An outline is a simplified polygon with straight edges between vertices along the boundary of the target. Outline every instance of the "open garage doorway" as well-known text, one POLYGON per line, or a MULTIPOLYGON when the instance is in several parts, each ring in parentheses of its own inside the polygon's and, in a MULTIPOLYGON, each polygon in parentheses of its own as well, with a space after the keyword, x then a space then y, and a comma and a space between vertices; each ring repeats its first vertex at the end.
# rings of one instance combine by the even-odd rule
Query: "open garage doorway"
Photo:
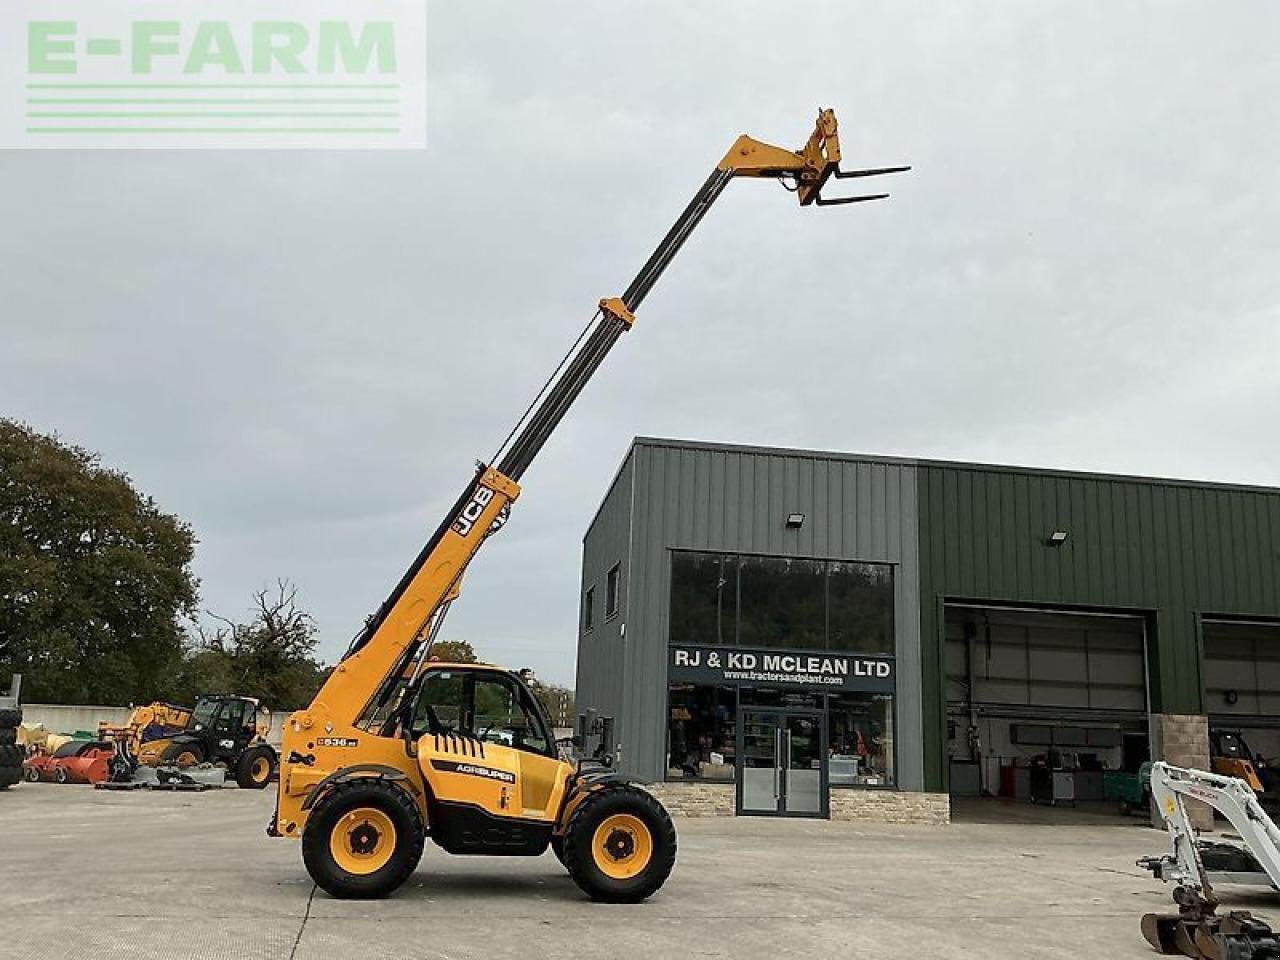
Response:
POLYGON ((1280 808, 1280 621, 1203 617, 1202 622, 1204 705, 1209 722, 1212 763, 1216 771, 1250 780, 1256 791, 1260 788, 1264 804, 1272 809, 1280 808), (1242 768, 1246 762, 1252 770, 1242 768))
POLYGON ((1051 823, 1103 815, 1118 817, 1131 810, 1138 824, 1147 811, 1142 765, 1150 759, 1145 618, 1138 613, 1070 612, 953 602, 946 604, 947 715, 950 790, 955 818, 999 818, 1051 823))

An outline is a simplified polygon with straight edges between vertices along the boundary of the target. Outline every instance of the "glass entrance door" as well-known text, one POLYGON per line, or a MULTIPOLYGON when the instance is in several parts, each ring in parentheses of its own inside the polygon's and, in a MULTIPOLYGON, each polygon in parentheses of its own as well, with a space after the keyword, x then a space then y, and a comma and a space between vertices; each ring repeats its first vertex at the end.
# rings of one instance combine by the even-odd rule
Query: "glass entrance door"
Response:
POLYGON ((738 810, 739 815, 779 815, 823 817, 828 815, 825 733, 822 714, 814 712, 759 710, 743 710, 739 733, 738 810))

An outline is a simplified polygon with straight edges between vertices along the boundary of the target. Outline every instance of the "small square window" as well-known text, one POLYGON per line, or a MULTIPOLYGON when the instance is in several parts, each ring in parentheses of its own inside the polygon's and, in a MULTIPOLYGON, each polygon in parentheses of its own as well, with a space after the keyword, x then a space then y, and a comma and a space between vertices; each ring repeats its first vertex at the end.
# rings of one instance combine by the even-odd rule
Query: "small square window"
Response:
POLYGON ((594 623, 594 586, 586 591, 583 598, 582 616, 583 626, 582 625, 583 632, 589 632, 593 629, 594 623))
POLYGON ((608 571, 606 587, 606 621, 617 615, 619 607, 620 565, 616 564, 608 571))

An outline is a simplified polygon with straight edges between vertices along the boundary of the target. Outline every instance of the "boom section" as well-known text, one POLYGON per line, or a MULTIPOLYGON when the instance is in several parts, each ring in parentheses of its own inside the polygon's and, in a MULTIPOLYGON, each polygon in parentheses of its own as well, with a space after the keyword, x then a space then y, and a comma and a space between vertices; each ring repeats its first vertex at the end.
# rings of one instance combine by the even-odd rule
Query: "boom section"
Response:
POLYGON ((457 595, 463 573, 486 538, 501 527, 521 490, 518 484, 494 469, 481 469, 379 613, 356 639, 346 657, 336 666, 308 708, 294 716, 290 725, 297 732, 310 731, 318 717, 352 728, 363 715, 371 714, 371 697, 386 702, 409 664, 421 657, 432 623, 447 602, 457 595))

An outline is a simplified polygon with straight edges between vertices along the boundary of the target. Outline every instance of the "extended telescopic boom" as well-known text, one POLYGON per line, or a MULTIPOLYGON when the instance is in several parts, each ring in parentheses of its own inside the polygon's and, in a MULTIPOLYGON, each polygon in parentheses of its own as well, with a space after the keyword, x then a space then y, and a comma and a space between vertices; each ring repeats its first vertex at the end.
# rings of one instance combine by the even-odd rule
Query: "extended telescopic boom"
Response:
POLYGON ((477 474, 390 595, 355 638, 347 654, 299 721, 307 720, 309 712, 347 711, 353 722, 360 716, 366 726, 386 721, 388 703, 412 663, 422 663, 449 603, 457 596, 462 575, 481 543, 504 523, 510 506, 520 493, 518 482, 618 339, 634 324, 636 310, 724 188, 737 176, 778 180, 797 194, 800 204, 824 206, 883 199, 888 193, 827 199, 820 193, 829 180, 880 175, 908 170, 906 166, 850 171, 839 170, 841 157, 835 113, 830 109, 820 111, 814 130, 801 150, 789 151, 743 135, 737 139, 621 296, 604 299, 585 330, 488 465, 479 463, 477 474))

